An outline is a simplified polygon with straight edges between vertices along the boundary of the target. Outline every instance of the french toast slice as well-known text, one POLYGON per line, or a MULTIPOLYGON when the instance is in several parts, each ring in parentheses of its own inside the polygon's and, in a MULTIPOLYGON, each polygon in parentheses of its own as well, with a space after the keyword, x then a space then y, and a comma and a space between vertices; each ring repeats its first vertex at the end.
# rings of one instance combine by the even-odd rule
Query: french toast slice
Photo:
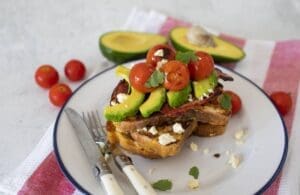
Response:
POLYGON ((195 120, 191 120, 183 124, 184 132, 180 134, 173 132, 172 125, 164 126, 157 127, 157 133, 158 134, 154 135, 148 132, 136 130, 126 134, 123 132, 117 131, 113 123, 109 121, 107 124, 107 136, 108 140, 111 144, 115 144, 128 151, 132 153, 137 154, 143 156, 147 158, 163 158, 176 155, 178 153, 179 153, 185 141, 193 132, 197 125, 197 123, 195 120), (164 145, 159 142, 159 137, 164 134, 168 134, 172 136, 177 141, 164 145))

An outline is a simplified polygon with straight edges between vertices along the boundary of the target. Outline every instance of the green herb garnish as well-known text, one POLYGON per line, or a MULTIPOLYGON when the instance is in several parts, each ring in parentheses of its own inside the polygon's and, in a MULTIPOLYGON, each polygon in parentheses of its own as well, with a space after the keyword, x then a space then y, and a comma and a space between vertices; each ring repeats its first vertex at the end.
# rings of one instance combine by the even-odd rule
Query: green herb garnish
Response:
POLYGON ((177 52, 175 59, 180 61, 186 64, 190 62, 191 61, 196 61, 198 58, 193 51, 182 52, 178 51, 180 52, 177 52))
POLYGON ((170 190, 172 187, 172 182, 170 180, 166 179, 162 179, 152 184, 152 187, 155 189, 162 191, 170 190))
POLYGON ((219 104, 220 102, 221 107, 227 110, 231 109, 232 105, 231 104, 231 96, 225 93, 221 95, 219 99, 219 104))
POLYGON ((162 71, 156 70, 151 74, 151 75, 145 84, 145 86, 149 88, 153 87, 157 87, 164 82, 164 73, 160 72, 162 71))
POLYGON ((194 179, 198 179, 199 173, 199 169, 195 166, 191 168, 190 167, 189 174, 190 175, 194 177, 194 179))

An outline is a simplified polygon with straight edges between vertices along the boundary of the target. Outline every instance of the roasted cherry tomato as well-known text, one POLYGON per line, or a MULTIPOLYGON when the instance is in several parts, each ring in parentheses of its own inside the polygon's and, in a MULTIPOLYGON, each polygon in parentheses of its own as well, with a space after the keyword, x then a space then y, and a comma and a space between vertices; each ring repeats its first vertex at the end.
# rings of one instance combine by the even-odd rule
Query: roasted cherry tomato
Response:
POLYGON ((53 86, 52 86, 49 92, 49 98, 52 104, 54 104, 56 106, 61 107, 71 95, 72 93, 72 89, 71 91, 70 87, 65 84, 59 83, 61 84, 57 84, 53 86))
POLYGON ((170 47, 168 45, 164 45, 160 44, 153 47, 149 50, 147 54, 146 61, 147 63, 153 65, 155 68, 157 65, 157 63, 162 61, 163 60, 168 60, 166 61, 174 60, 176 55, 174 50, 170 47))
POLYGON ((274 103, 279 111, 283 116, 287 114, 291 108, 292 104, 292 99, 290 94, 285 92, 279 91, 277 92, 272 93, 270 97, 271 99, 274 103))
POLYGON ((195 53, 198 58, 196 61, 190 61, 188 65, 189 70, 191 78, 191 79, 196 81, 201 80, 207 77, 213 72, 214 68, 214 62, 212 57, 208 54, 204 52, 199 51, 195 53))
POLYGON ((177 91, 182 89, 188 85, 190 81, 190 78, 189 71, 186 65, 179 61, 174 60, 166 63, 162 68, 163 72, 164 70, 165 76, 164 87, 168 89, 173 91, 177 91))
POLYGON ((237 94, 232 91, 228 91, 230 90, 223 92, 229 95, 230 95, 231 99, 232 110, 232 114, 235 114, 239 112, 241 108, 242 104, 242 102, 240 98, 237 94))
POLYGON ((78 81, 83 79, 85 75, 86 70, 85 66, 81 61, 73 59, 66 63, 64 70, 66 76, 69 80, 74 81, 78 81))
POLYGON ((153 91, 153 88, 149 88, 145 86, 145 84, 155 69, 154 67, 146 63, 138 63, 133 66, 130 72, 129 77, 130 84, 137 90, 141 92, 145 93, 153 91))
POLYGON ((39 86, 43 87, 44 88, 49 88, 58 82, 59 78, 59 75, 56 69, 50 65, 42 65, 36 70, 35 75, 35 80, 39 86))

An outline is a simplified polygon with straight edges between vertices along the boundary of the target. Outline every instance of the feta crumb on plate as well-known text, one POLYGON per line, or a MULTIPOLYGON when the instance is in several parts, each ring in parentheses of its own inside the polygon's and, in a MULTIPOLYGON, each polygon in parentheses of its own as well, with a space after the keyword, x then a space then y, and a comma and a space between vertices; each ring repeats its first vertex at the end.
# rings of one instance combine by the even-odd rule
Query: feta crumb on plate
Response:
POLYGON ((190 181, 189 179, 188 186, 190 189, 195 189, 199 188, 199 180, 194 178, 193 177, 190 181))
POLYGON ((242 159, 241 155, 233 154, 231 154, 229 158, 228 163, 229 164, 234 168, 237 168, 240 164, 242 160, 242 159))
POLYGON ((211 151, 207 148, 205 148, 204 150, 203 148, 203 153, 206 154, 207 154, 211 151))
POLYGON ((191 142, 190 145, 190 149, 195 152, 198 151, 198 145, 193 142, 191 142))

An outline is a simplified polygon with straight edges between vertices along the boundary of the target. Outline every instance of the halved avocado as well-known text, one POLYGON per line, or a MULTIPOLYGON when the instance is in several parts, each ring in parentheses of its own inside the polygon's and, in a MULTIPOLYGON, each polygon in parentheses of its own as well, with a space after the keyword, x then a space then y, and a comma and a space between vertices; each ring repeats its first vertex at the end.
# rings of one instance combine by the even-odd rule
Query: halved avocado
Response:
POLYGON ((143 103, 145 95, 144 93, 138 91, 133 88, 131 88, 131 92, 127 99, 122 103, 114 105, 115 106, 109 106, 105 107, 104 112, 104 116, 105 116, 107 120, 114 121, 121 121, 130 116, 134 116, 139 109, 139 106, 143 103))
POLYGON ((188 29, 189 28, 183 27, 177 27, 173 29, 172 29, 170 33, 170 38, 173 45, 176 50, 181 51, 202 51, 210 54, 214 58, 215 62, 235 62, 241 60, 245 55, 244 51, 240 48, 216 36, 213 36, 213 40, 216 45, 215 47, 200 47, 196 45, 189 42, 186 35, 187 35, 188 29))
POLYGON ((126 62, 131 60, 145 57, 148 50, 152 47, 158 44, 163 44, 167 43, 167 38, 163 36, 155 34, 138 32, 122 31, 111 31, 113 32, 108 32, 104 34, 100 37, 99 42, 100 49, 103 55, 110 60, 116 63, 121 63, 126 62))
POLYGON ((187 85, 189 86, 187 86, 181 90, 177 91, 168 91, 167 93, 167 97, 168 103, 171 107, 175 108, 180 106, 185 103, 188 99, 189 94, 191 93, 192 89, 190 84, 187 85))
POLYGON ((143 117, 148 117, 153 113, 160 110, 166 99, 166 89, 162 87, 160 87, 151 92, 149 96, 145 102, 139 107, 140 112, 143 117))

